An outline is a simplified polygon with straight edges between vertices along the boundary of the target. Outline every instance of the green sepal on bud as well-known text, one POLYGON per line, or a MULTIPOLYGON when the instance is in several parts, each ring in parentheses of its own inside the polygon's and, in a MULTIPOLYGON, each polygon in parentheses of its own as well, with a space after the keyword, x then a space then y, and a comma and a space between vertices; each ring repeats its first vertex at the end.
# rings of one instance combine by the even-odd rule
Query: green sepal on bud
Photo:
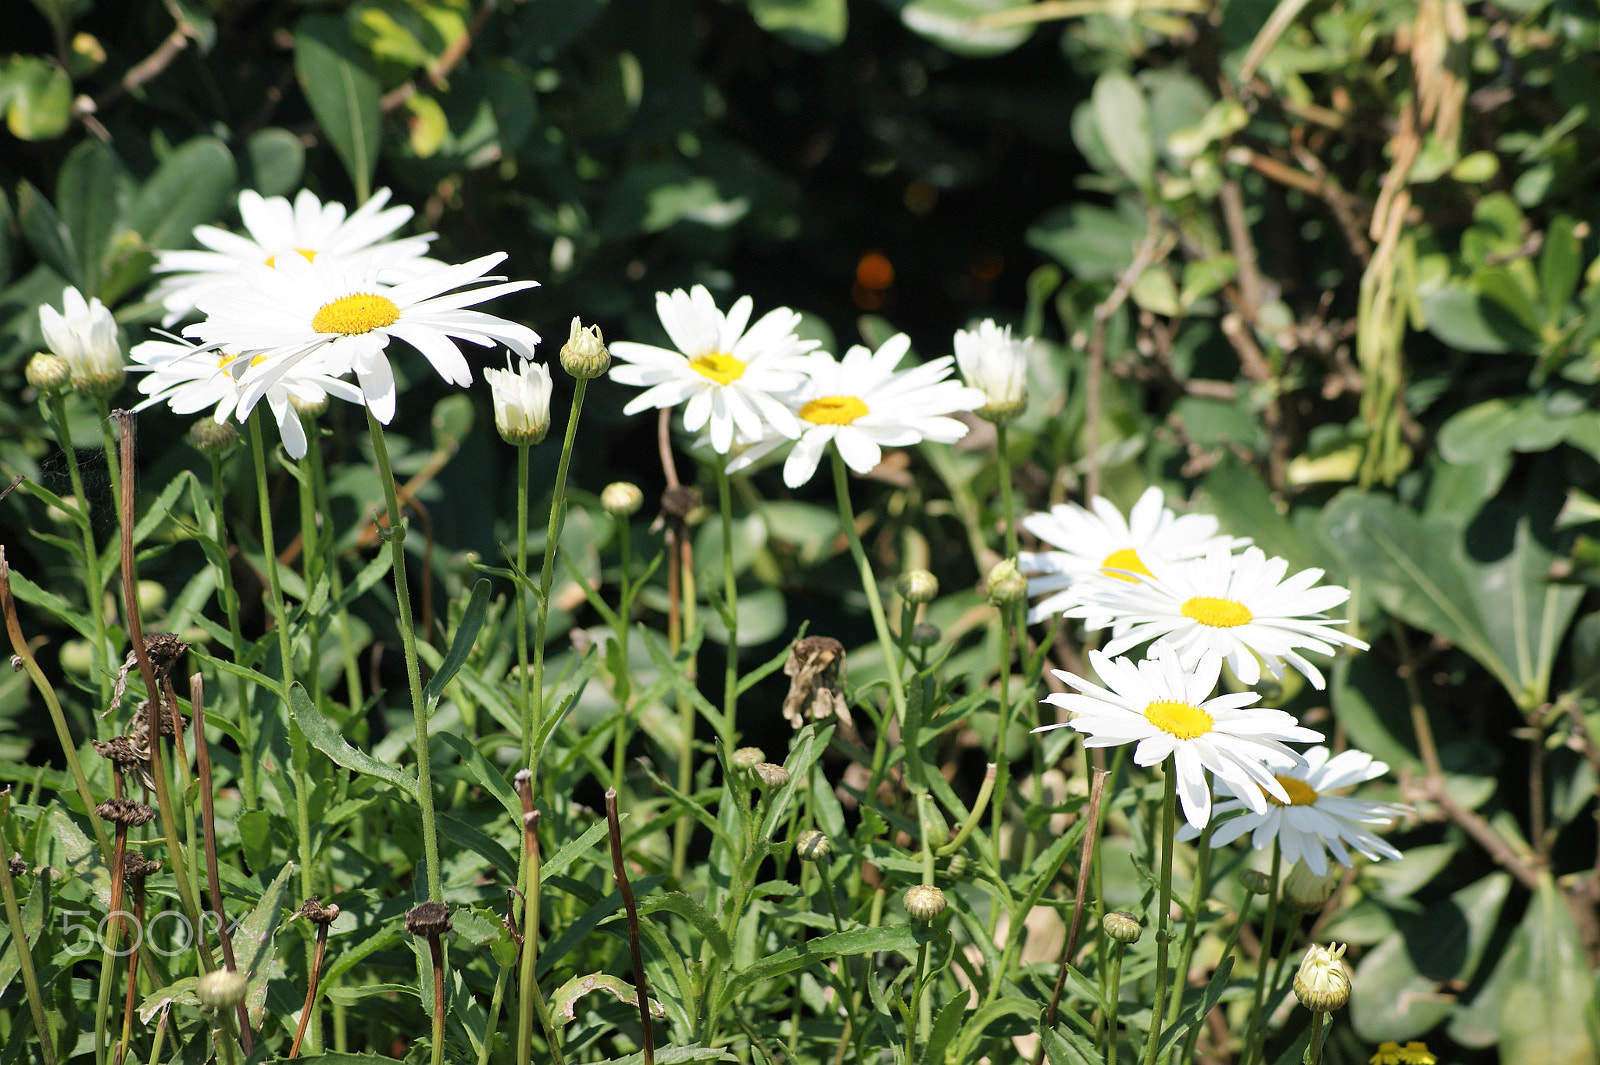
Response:
POLYGON ((572 321, 568 340, 561 349, 560 359, 563 369, 572 377, 586 380, 602 376, 609 369, 611 358, 598 325, 585 328, 576 316, 572 321))
POLYGON ((213 418, 203 417, 193 422, 187 435, 187 443, 197 451, 208 457, 222 457, 234 449, 240 442, 239 434, 231 420, 219 424, 213 418))
POLYGON ((1267 895, 1271 889, 1271 879, 1267 874, 1259 870, 1246 868, 1240 871, 1237 875, 1238 880, 1251 895, 1267 895))
POLYGON ((1312 1012, 1326 1013, 1343 1007, 1348 1001, 1351 993, 1350 978, 1341 959, 1346 949, 1345 945, 1331 945, 1326 948, 1313 944, 1308 950, 1293 979, 1293 990, 1300 1003, 1312 1012))
POLYGON ((27 382, 45 396, 54 396, 68 391, 71 384, 71 372, 68 363, 57 355, 47 352, 39 352, 32 356, 25 368, 25 375, 27 382))
POLYGON ((930 602, 938 596, 939 584, 937 577, 926 569, 914 569, 904 573, 896 580, 896 590, 907 603, 918 605, 930 602))
POLYGON ((626 518, 631 516, 641 508, 644 499, 642 491, 637 485, 629 482, 613 482, 602 489, 601 498, 602 507, 608 515, 614 518, 626 518))
POLYGON ((809 829, 801 833, 796 844, 796 854, 802 861, 817 862, 824 860, 832 854, 831 840, 818 829, 809 829))
POLYGON ((990 571, 986 580, 986 590, 989 600, 993 605, 1002 606, 1022 601, 1027 596, 1027 580, 1019 571, 1014 559, 1006 559, 995 565, 990 571))
POLYGON ((248 979, 242 972, 224 969, 218 969, 205 974, 197 981, 195 992, 202 1006, 212 1010, 229 1009, 244 1001, 248 989, 248 979))
POLYGON ((752 746, 737 748, 730 757, 730 763, 735 770, 748 771, 755 769, 757 765, 765 762, 765 754, 761 748, 752 746))
POLYGON ((1102 929, 1108 937, 1117 942, 1126 945, 1134 944, 1141 938, 1143 927, 1141 922, 1131 913, 1124 911, 1114 911, 1106 913, 1102 919, 1102 929))
POLYGON ((787 784, 790 778, 790 774, 783 766, 768 762, 760 762, 753 767, 753 772, 765 788, 777 788, 787 784))
POLYGON ((1284 903, 1292 909, 1306 914, 1321 910, 1331 897, 1341 878, 1330 868, 1321 875, 1313 873, 1302 861, 1297 861, 1283 880, 1282 895, 1284 903))
POLYGON ((946 897, 942 890, 932 885, 920 884, 907 889, 903 896, 903 903, 908 915, 919 922, 930 922, 937 918, 947 907, 946 897))
POLYGON ((924 622, 914 625, 909 635, 911 645, 920 648, 927 648, 936 645, 942 637, 942 632, 939 626, 928 622, 924 622))

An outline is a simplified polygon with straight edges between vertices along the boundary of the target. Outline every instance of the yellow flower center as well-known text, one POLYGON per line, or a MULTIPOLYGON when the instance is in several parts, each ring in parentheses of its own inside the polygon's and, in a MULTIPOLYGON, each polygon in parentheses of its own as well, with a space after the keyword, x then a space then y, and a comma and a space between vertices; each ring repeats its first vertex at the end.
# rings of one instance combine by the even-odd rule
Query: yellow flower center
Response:
POLYGON ((869 410, 863 401, 853 396, 826 396, 809 401, 799 410, 799 416, 804 420, 817 424, 847 425, 868 414, 869 410))
POLYGON ((1102 562, 1102 574, 1114 579, 1136 583, 1137 579, 1132 574, 1148 576, 1152 575, 1133 548, 1123 548, 1109 554, 1102 562))
MULTIPOLYGON (((218 360, 219 368, 225 368, 241 357, 239 354, 219 353, 218 360)), ((249 365, 254 366, 259 365, 267 360, 268 356, 264 352, 251 358, 249 365)))
POLYGON ((358 293, 338 299, 323 306, 314 316, 311 325, 315 332, 349 335, 365 334, 377 328, 389 326, 400 318, 400 308, 385 296, 369 293, 358 293))
POLYGON ((691 368, 705 377, 721 385, 725 385, 743 376, 747 365, 742 361, 729 354, 721 352, 711 352, 691 360, 689 364, 691 368))
POLYGON ((1214 719, 1209 713, 1189 703, 1169 700, 1160 700, 1147 705, 1144 715, 1151 724, 1177 738, 1188 740, 1204 735, 1212 730, 1214 719))
POLYGON ((1181 613, 1186 617, 1206 626, 1218 628, 1230 628, 1247 624, 1253 620, 1253 614, 1245 605, 1233 600, 1204 596, 1190 598, 1182 604, 1181 613))
MULTIPOLYGON (((308 261, 313 261, 318 253, 311 249, 298 248, 292 249, 308 261)), ((275 267, 276 254, 268 257, 264 263, 270 267, 275 267)))
POLYGON ((1289 801, 1286 803, 1269 793, 1265 793, 1269 802, 1278 806, 1314 806, 1320 794, 1304 781, 1290 776, 1274 775, 1289 797, 1289 801))

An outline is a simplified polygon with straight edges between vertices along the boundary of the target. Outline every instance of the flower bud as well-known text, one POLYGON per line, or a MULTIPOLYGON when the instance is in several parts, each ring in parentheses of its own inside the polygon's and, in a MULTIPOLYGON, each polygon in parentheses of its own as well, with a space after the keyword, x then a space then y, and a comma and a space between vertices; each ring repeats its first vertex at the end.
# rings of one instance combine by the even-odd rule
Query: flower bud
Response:
POLYGON ((1102 927, 1105 934, 1118 943, 1129 945, 1136 943, 1142 935, 1142 924, 1134 915, 1125 911, 1111 911, 1102 918, 1102 927))
POLYGON ((52 396, 66 391, 70 385, 71 371, 66 361, 53 353, 41 352, 33 355, 27 364, 25 374, 27 382, 44 396, 52 396))
POLYGON ((995 565, 990 571, 986 580, 986 589, 989 600, 993 605, 1002 606, 1020 601, 1027 596, 1027 580, 1019 572, 1015 559, 1006 559, 995 565))
POLYGON ((801 834, 796 845, 796 854, 802 861, 819 862, 830 856, 832 852, 831 840, 818 829, 809 829, 801 834))
POLYGON ((936 645, 942 637, 942 633, 938 625, 926 622, 914 625, 910 634, 910 642, 913 647, 926 648, 936 645))
POLYGON ((735 749, 730 758, 730 762, 734 769, 744 771, 753 770, 759 764, 765 762, 765 755, 761 748, 751 746, 735 749))
POLYGON ((289 398, 290 404, 300 417, 307 420, 314 420, 326 412, 330 403, 329 398, 326 393, 322 393, 318 399, 303 399, 292 394, 289 398))
POLYGON ((613 482, 605 487, 601 494, 601 504, 606 513, 613 518, 626 518, 631 516, 641 508, 644 498, 641 489, 635 484, 628 482, 613 482))
POLYGON ((514 446, 529 446, 543 442, 552 423, 549 406, 553 386, 549 372, 545 366, 523 358, 518 369, 488 369, 483 372, 491 387, 496 426, 503 440, 514 446))
POLYGON ((968 385, 983 392, 988 402, 973 412, 979 417, 996 424, 1008 423, 1023 413, 1027 405, 1027 363, 1032 338, 1013 339, 1009 327, 1000 327, 992 320, 984 320, 975 331, 956 331, 953 347, 960 372, 968 385))
POLYGON ((760 762, 753 767, 753 771, 765 788, 777 788, 786 784, 789 780, 790 775, 784 767, 771 762, 760 762))
POLYGON ((1258 870, 1246 868, 1241 870, 1237 875, 1239 881, 1251 895, 1265 895, 1271 890, 1271 878, 1265 873, 1258 870))
POLYGON ((561 349, 560 358, 563 369, 573 377, 581 379, 593 379, 605 374, 609 368, 611 360, 599 326, 583 327, 579 318, 572 319, 568 342, 561 349))
POLYGON ((187 435, 187 441, 195 450, 208 457, 223 457, 239 444, 239 434, 231 420, 219 424, 212 418, 206 417, 197 420, 191 426, 187 435))
POLYGON ((939 916, 948 905, 943 891, 933 885, 916 885, 906 890, 903 897, 903 904, 908 914, 917 921, 930 922, 939 916))
POLYGON ((72 387, 98 397, 109 396, 121 386, 125 375, 124 360, 117 337, 116 323, 110 312, 98 298, 86 301, 77 289, 69 286, 63 293, 63 313, 48 305, 40 306, 40 323, 48 348, 68 365, 72 387))
POLYGON ((211 1009, 225 1009, 234 1007, 244 1000, 247 992, 247 977, 242 972, 219 969, 207 973, 200 978, 196 986, 196 994, 202 1006, 211 1009))
POLYGON ((1284 880, 1282 889, 1284 902, 1292 909, 1305 913, 1313 912, 1321 909, 1331 897, 1339 881, 1339 876, 1330 869, 1321 875, 1315 874, 1301 861, 1297 861, 1284 880))
POLYGON ((939 584, 935 575, 924 569, 916 569, 905 572, 897 579, 896 589, 905 601, 914 605, 931 602, 938 594, 939 584))
POLYGON ((1293 980, 1293 989, 1301 1004, 1313 1012, 1325 1013, 1344 1007, 1350 996, 1350 979, 1341 959, 1346 949, 1345 945, 1331 945, 1327 948, 1313 944, 1307 952, 1293 980))

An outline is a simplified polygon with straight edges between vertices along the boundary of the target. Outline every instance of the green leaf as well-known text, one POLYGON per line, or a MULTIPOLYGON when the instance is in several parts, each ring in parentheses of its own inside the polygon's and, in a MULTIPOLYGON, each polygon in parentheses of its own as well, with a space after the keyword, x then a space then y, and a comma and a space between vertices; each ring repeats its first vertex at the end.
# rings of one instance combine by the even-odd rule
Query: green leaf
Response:
POLYGON ((358 202, 367 199, 376 162, 382 116, 378 80, 365 65, 365 56, 353 40, 343 20, 333 15, 308 14, 296 26, 294 63, 297 78, 313 113, 353 181, 358 202))
POLYGON ((470 738, 447 731, 439 731, 433 735, 457 752, 473 780, 500 801, 515 823, 520 825, 522 813, 521 801, 505 778, 504 773, 497 769, 482 753, 470 738))
POLYGON ((1012 1016, 1025 1018, 1031 1023, 1037 1023, 1039 1015, 1039 1004, 1036 1000, 1013 995, 1002 997, 986 1004, 974 1012, 962 1028, 953 1056, 956 1061, 976 1061, 975 1048, 989 1026, 1003 1017, 1012 1016))
POLYGON ((1507 1062, 1537 1062, 1541 1065, 1586 1065, 1600 1059, 1600 1011, 1597 1007, 1594 984, 1577 931, 1563 896, 1548 872, 1544 872, 1506 963, 1514 965, 1501 1010, 1500 1059, 1507 1062))
POLYGON ((1145 187, 1151 183, 1154 169, 1154 146, 1151 138, 1149 109, 1143 92, 1134 80, 1118 68, 1105 72, 1098 78, 1092 91, 1091 103, 1101 137, 1107 150, 1119 169, 1138 186, 1145 187))
POLYGON ((1423 299, 1423 308, 1428 330, 1441 341, 1461 351, 1492 354, 1514 352, 1528 354, 1538 350, 1538 338, 1516 320, 1515 316, 1497 303, 1464 284, 1453 282, 1443 286, 1423 299))
POLYGON ((385 1056, 334 1052, 324 1054, 298 1057, 296 1060, 304 1065, 387 1065, 400 1065, 400 1060, 385 1056))
POLYGON ((724 932, 715 919, 701 904, 682 892, 671 892, 645 900, 638 908, 641 916, 663 910, 677 914, 690 921, 724 964, 728 963, 732 955, 732 949, 724 932))
POLYGON ((277 127, 269 127, 252 134, 246 145, 246 154, 250 175, 250 186, 263 196, 286 196, 295 192, 301 183, 305 160, 305 150, 299 138, 287 130, 277 127))
POLYGON ((1547 450, 1561 442, 1567 430, 1566 419, 1551 416, 1536 396, 1523 396, 1513 399, 1492 399, 1473 405, 1452 416, 1440 429, 1438 439, 1441 457, 1451 463, 1473 463, 1486 461, 1513 452, 1534 452, 1547 450))
POLYGON ((425 688, 424 699, 430 715, 437 705, 445 688, 466 661, 485 619, 489 599, 490 581, 481 578, 475 582, 470 599, 447 652, 425 688))
POLYGON ((214 137, 202 136, 187 140, 168 155, 135 195, 128 223, 147 243, 158 248, 184 248, 192 243, 192 230, 196 225, 213 222, 222 211, 237 179, 237 167, 232 155, 222 141, 214 137))
POLYGON ((1068 1029, 1064 1034, 1058 1029, 1041 1027, 1040 1032, 1046 1057, 1050 1065, 1100 1065, 1101 1059, 1098 1050, 1081 1035, 1068 1029))
POLYGON ((844 39, 848 23, 848 12, 845 0, 746 0, 751 16, 763 29, 798 47, 813 51, 823 51, 839 44, 844 39))
POLYGON ((98 294, 101 270, 125 203, 126 183, 119 163, 108 147, 95 137, 82 142, 68 154, 58 177, 56 189, 56 204, 78 257, 77 267, 84 295, 87 299, 98 294))
POLYGON ((1163 1058, 1182 1037, 1217 1005, 1227 987, 1227 983, 1234 965, 1234 956, 1230 954, 1224 958, 1213 973, 1199 997, 1188 1002, 1162 1034, 1157 1050, 1157 1059, 1163 1058))
MULTIPOLYGON (((549 1007, 553 1017, 570 1022, 576 1019, 574 1007, 578 998, 595 991, 608 992, 624 1005, 635 1006, 637 1002, 637 992, 635 987, 619 978, 603 973, 598 972, 571 978, 552 994, 549 1001, 549 1007)), ((651 1002, 650 1007, 653 1016, 660 1018, 665 1015, 665 1009, 659 1003, 651 1002)))
POLYGON ((1543 315, 1545 323, 1556 326, 1561 324, 1562 313, 1574 292, 1583 269, 1581 241, 1578 236, 1575 221, 1565 215, 1555 218, 1546 229, 1539 265, 1539 278, 1541 294, 1543 298, 1543 315))
POLYGON ((415 800, 417 793, 417 780, 412 774, 353 747, 343 737, 339 729, 316 708, 303 686, 297 682, 290 688, 290 709, 310 744, 337 764, 358 773, 379 778, 399 788, 415 800))
POLYGON ((259 1027, 264 1019, 268 986, 271 979, 281 974, 281 967, 272 951, 273 934, 277 927, 289 894, 290 877, 295 869, 294 862, 288 862, 265 891, 248 917, 243 921, 234 940, 235 956, 242 971, 250 975, 246 1003, 252 1026, 259 1027))
POLYGON ((759 960, 729 978, 711 1014, 720 1016, 737 997, 763 982, 793 971, 826 964, 829 958, 892 951, 909 952, 938 933, 908 925, 854 929, 822 936, 783 950, 759 960))
POLYGON ((0 100, 6 101, 6 124, 13 136, 26 141, 50 140, 66 132, 71 123, 72 82, 68 73, 54 63, 32 56, 14 56, 0 68, 0 100))
POLYGON ((38 258, 75 286, 82 287, 82 279, 79 269, 79 261, 69 231, 48 200, 29 181, 23 180, 17 186, 17 212, 19 227, 28 244, 38 258))
MULTIPOLYGON (((1362 1039, 1371 1042, 1415 1039, 1449 1016, 1457 999, 1449 984, 1470 981, 1478 967, 1510 889, 1511 875, 1496 871, 1456 893, 1378 944, 1363 957, 1352 979, 1351 1021, 1362 1039)), ((1535 1058, 1509 1058, 1505 1060, 1542 1060, 1535 1058)))
POLYGON ((1031 24, 991 27, 974 26, 973 20, 985 15, 1028 5, 1026 0, 912 0, 900 9, 900 18, 907 28, 956 54, 975 57, 995 56, 1012 50, 1029 38, 1034 28, 1031 24))

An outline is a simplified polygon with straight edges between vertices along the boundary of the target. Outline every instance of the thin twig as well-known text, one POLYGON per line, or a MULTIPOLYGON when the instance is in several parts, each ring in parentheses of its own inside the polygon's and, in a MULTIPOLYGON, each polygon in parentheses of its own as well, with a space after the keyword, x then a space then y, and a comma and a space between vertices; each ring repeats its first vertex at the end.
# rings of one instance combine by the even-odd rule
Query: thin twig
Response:
MULTIPOLYGON (((206 739, 203 676, 197 672, 190 677, 191 710, 194 716, 196 761, 201 805, 203 834, 207 865, 208 888, 212 910, 217 915, 218 935, 226 969, 231 972, 238 971, 220 885, 219 862, 216 842, 213 785, 208 743, 206 739)), ((246 1005, 242 1002, 237 1005, 237 1016, 243 1049, 247 1055, 253 1054, 253 1039, 246 1005)))
POLYGON ((638 919, 634 896, 627 877, 623 856, 622 840, 615 788, 609 788, 605 795, 606 811, 614 876, 623 901, 629 929, 630 947, 638 1005, 643 1035, 643 1052, 645 1065, 654 1065, 654 1038, 648 998, 648 986, 641 952, 638 919))
MULTIPOLYGON (((1092 776, 1087 807, 1087 821, 1081 847, 1075 887, 1073 917, 1058 969, 1058 976, 1050 1002, 1045 1014, 1044 1027, 1053 1028, 1057 1019, 1059 1003, 1063 994, 1068 970, 1075 955, 1082 927, 1094 847, 1098 834, 1102 797, 1109 771, 1097 769, 1092 776)), ((1041 1065, 1044 1055, 1044 1046, 1042 1038, 1033 1058, 1033 1065, 1041 1065)))

